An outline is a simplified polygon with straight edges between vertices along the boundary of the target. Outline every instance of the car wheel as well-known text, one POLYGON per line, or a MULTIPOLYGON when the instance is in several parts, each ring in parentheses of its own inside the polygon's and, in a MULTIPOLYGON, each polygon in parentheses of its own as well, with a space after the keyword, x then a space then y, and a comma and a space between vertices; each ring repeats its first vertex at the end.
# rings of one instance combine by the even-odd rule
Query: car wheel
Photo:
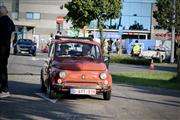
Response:
POLYGON ((36 56, 36 53, 31 54, 34 56, 36 56))
POLYGON ((48 93, 48 97, 51 99, 55 99, 57 96, 56 97, 56 93, 52 88, 50 84, 49 83, 47 91, 48 93))
POLYGON ((106 91, 108 92, 103 92, 103 96, 104 100, 110 100, 111 98, 111 91, 106 91))
POLYGON ((56 93, 56 97, 59 99, 63 98, 64 94, 60 93, 56 93))
POLYGON ((17 50, 14 50, 13 53, 15 56, 17 54, 17 50))
POLYGON ((41 73, 40 77, 41 83, 41 92, 46 93, 47 92, 47 88, 44 84, 44 79, 43 75, 44 77, 43 73, 44 75, 43 69, 41 69, 41 73))

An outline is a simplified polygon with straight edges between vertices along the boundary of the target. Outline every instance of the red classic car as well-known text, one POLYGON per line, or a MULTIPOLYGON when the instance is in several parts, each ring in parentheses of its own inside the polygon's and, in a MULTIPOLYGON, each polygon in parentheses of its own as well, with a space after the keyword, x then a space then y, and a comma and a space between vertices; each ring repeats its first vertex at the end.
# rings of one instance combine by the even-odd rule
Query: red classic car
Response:
POLYGON ((50 50, 48 57, 49 61, 46 61, 46 65, 41 69, 41 91, 43 92, 47 92, 49 98, 55 98, 57 94, 65 94, 65 93, 85 95, 95 95, 99 93, 103 93, 103 98, 106 100, 110 100, 111 96, 112 82, 112 78, 109 72, 105 63, 105 59, 102 55, 99 43, 90 40, 86 38, 79 38, 63 37, 59 39, 61 40, 53 40, 49 48, 50 50))

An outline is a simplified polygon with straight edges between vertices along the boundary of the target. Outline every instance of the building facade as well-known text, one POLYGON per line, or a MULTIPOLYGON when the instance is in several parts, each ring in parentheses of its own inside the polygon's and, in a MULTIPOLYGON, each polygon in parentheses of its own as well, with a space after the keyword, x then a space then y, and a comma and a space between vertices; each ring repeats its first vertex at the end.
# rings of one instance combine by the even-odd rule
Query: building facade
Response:
POLYGON ((54 34, 59 30, 63 32, 64 32, 71 27, 71 23, 68 23, 64 21, 60 22, 62 23, 57 23, 56 19, 60 16, 63 17, 67 14, 68 10, 64 8, 64 4, 71 0, 0 0, 0 5, 5 5, 7 8, 9 12, 9 15, 13 20, 16 26, 16 31, 18 38, 28 38, 36 40, 38 40, 38 43, 43 41, 47 41, 49 39, 49 35, 52 33, 54 34))
MULTIPOLYGON (((122 38, 124 39, 128 38, 133 39, 150 39, 153 27, 152 19, 153 20, 154 20, 152 16, 153 6, 153 5, 155 2, 155 0, 122 0, 122 4, 121 15, 120 17, 116 19, 112 19, 105 21, 104 26, 105 31, 112 32, 114 32, 113 33, 112 37, 117 38, 118 35, 121 29, 122 29, 122 38), (113 35, 116 33, 116 36, 113 35), (137 28, 138 27, 140 28, 137 28)), ((90 25, 89 29, 97 28, 97 22, 95 19, 90 25)))
MULTIPOLYGON (((16 26, 16 31, 19 38, 29 38, 38 40, 42 41, 44 40, 48 40, 51 33, 56 33, 58 29, 67 35, 68 29, 73 26, 71 24, 64 21, 58 24, 56 20, 58 16, 59 17, 64 17, 68 11, 64 8, 64 4, 72 0, 0 0, 0 5, 5 5, 9 12, 9 16, 13 19, 16 26)), ((161 30, 157 30, 155 26, 158 24, 152 15, 152 11, 156 9, 154 4, 156 0, 123 0, 122 5, 121 16, 117 19, 109 20, 105 21, 104 26, 104 31, 108 33, 105 34, 109 34, 114 33, 111 35, 105 35, 111 37, 111 36, 116 38, 119 37, 119 34, 122 34, 122 38, 127 39, 125 38, 136 39, 163 39, 168 38, 169 34, 163 35, 168 31, 161 30), (132 30, 131 27, 136 24, 142 27, 140 30, 132 30), (118 29, 121 28, 121 32, 120 29, 118 29)), ((93 20, 87 30, 92 31, 90 30, 98 31, 97 26, 97 20, 93 20)))

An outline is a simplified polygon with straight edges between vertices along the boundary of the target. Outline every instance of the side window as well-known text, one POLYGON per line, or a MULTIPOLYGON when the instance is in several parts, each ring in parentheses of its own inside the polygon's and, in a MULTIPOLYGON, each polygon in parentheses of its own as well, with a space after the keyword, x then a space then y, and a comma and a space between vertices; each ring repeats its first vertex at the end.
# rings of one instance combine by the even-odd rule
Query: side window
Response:
POLYGON ((91 49, 91 55, 95 56, 97 59, 95 48, 94 44, 91 49))
POLYGON ((41 14, 37 12, 26 12, 26 19, 33 20, 40 20, 41 18, 41 14))
POLYGON ((56 56, 65 56, 63 55, 68 56, 69 56, 69 52, 72 48, 71 49, 71 44, 67 43, 62 43, 64 44, 60 44, 56 45, 56 54, 55 52, 56 56))
POLYGON ((100 58, 101 56, 99 47, 96 46, 96 50, 97 58, 100 58))
POLYGON ((96 56, 96 58, 100 58, 100 52, 98 46, 95 46, 94 44, 92 51, 93 49, 92 53, 93 51, 94 56, 96 56))

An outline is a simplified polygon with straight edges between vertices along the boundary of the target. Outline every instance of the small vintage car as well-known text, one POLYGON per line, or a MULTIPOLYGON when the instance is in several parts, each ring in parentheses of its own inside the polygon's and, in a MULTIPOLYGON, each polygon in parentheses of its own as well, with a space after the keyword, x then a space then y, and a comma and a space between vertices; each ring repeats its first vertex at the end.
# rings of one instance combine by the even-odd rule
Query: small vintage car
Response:
POLYGON ((110 100, 111 96, 112 84, 112 78, 105 63, 109 63, 108 62, 104 60, 108 60, 108 59, 102 56, 102 54, 99 43, 98 43, 87 38, 62 37, 58 40, 52 40, 52 41, 49 47, 48 60, 49 61, 45 61, 45 65, 41 70, 41 91, 43 92, 47 92, 49 98, 55 98, 62 95, 67 93, 81 95, 95 95, 99 93, 102 93, 104 101, 105 100, 110 100))

